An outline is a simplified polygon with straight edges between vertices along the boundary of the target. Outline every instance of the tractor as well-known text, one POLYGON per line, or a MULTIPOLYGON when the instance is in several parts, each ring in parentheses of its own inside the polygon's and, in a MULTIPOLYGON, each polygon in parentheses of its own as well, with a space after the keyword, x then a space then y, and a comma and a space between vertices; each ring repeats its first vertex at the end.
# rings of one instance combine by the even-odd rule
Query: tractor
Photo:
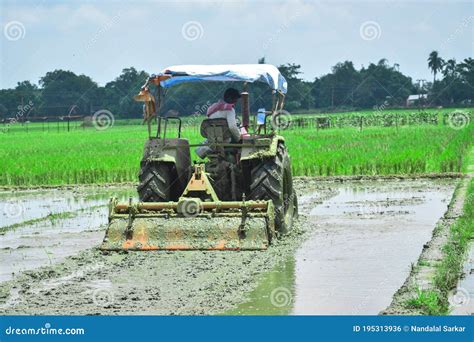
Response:
POLYGON ((275 66, 267 64, 249 64, 245 65, 185 65, 168 67, 161 72, 148 78, 135 99, 144 103, 144 121, 147 125, 149 138, 146 142, 140 166, 138 190, 139 201, 118 202, 115 198, 111 199, 109 209, 109 223, 101 249, 108 250, 256 250, 268 248, 274 238, 278 238, 289 232, 297 215, 297 197, 293 188, 290 157, 283 137, 278 134, 282 122, 287 122, 286 113, 283 109, 287 85, 286 80, 275 66), (176 85, 191 82, 227 82, 242 83, 241 100, 241 140, 233 143, 226 119, 207 118, 201 121, 200 132, 205 142, 191 144, 182 134, 183 121, 180 117, 162 115, 161 111, 166 89, 176 85), (248 84, 261 81, 272 89, 272 109, 265 114, 263 134, 256 134, 255 116, 250 115, 248 84), (208 152, 203 160, 192 162, 192 149, 208 146, 208 152), (169 138, 171 128, 178 131, 169 138), (156 134, 153 128, 156 121, 156 134))

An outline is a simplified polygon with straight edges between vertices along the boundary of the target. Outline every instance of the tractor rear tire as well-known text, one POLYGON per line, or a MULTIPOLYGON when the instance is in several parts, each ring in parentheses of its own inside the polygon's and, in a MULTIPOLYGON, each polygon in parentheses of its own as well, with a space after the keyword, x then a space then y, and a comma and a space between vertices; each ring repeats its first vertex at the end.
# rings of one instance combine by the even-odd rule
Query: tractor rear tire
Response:
POLYGON ((251 170, 250 199, 257 200, 272 200, 275 208, 275 225, 276 231, 280 234, 285 234, 289 232, 293 225, 293 220, 297 215, 297 201, 296 194, 293 188, 290 159, 286 147, 281 143, 278 144, 276 157, 269 159, 263 159, 258 163, 254 164, 251 170))
POLYGON ((139 184, 137 188, 140 201, 145 202, 166 202, 171 200, 170 191, 171 169, 169 165, 162 163, 143 161, 139 175, 139 184))

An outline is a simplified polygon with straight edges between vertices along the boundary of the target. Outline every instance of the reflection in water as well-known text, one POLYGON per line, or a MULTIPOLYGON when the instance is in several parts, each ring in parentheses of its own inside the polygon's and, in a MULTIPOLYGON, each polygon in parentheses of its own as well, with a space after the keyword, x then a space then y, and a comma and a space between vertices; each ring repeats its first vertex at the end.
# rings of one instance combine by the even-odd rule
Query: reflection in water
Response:
POLYGON ((240 305, 236 308, 225 313, 227 315, 287 315, 291 313, 295 296, 295 259, 292 255, 284 262, 279 264, 271 271, 264 275, 257 288, 250 292, 248 301, 240 305))

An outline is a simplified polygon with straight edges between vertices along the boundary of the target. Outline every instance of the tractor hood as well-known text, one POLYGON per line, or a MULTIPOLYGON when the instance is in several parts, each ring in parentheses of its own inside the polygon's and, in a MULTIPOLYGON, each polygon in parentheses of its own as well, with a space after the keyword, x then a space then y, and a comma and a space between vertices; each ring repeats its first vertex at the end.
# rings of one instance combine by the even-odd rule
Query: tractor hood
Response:
POLYGON ((284 94, 287 92, 287 81, 275 66, 268 64, 236 64, 232 65, 187 65, 171 66, 165 69, 158 75, 153 75, 150 77, 159 79, 162 87, 168 88, 177 84, 188 82, 203 81, 234 81, 257 82, 262 82, 268 84, 272 89, 284 94))

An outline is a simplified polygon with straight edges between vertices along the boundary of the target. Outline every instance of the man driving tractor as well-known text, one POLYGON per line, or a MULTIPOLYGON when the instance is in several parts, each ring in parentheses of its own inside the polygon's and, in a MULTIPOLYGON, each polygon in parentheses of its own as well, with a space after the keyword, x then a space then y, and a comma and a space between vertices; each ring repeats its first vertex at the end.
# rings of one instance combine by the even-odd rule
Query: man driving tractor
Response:
POLYGON ((240 139, 240 130, 238 126, 237 127, 236 115, 234 107, 237 102, 241 96, 240 92, 234 88, 228 88, 224 93, 223 98, 209 107, 207 111, 207 115, 209 119, 214 119, 225 118, 227 122, 232 135, 232 141, 237 143, 240 139))
MULTIPOLYGON (((233 88, 229 88, 224 91, 223 99, 221 99, 215 103, 210 106, 207 111, 207 117, 210 119, 226 119, 232 137, 230 142, 234 142, 235 143, 241 141, 241 133, 240 129, 237 124, 236 113, 234 107, 237 102, 241 97, 240 93, 237 89, 233 88)), ((200 158, 204 158, 212 149, 208 146, 202 146, 196 149, 196 153, 200 158)))

